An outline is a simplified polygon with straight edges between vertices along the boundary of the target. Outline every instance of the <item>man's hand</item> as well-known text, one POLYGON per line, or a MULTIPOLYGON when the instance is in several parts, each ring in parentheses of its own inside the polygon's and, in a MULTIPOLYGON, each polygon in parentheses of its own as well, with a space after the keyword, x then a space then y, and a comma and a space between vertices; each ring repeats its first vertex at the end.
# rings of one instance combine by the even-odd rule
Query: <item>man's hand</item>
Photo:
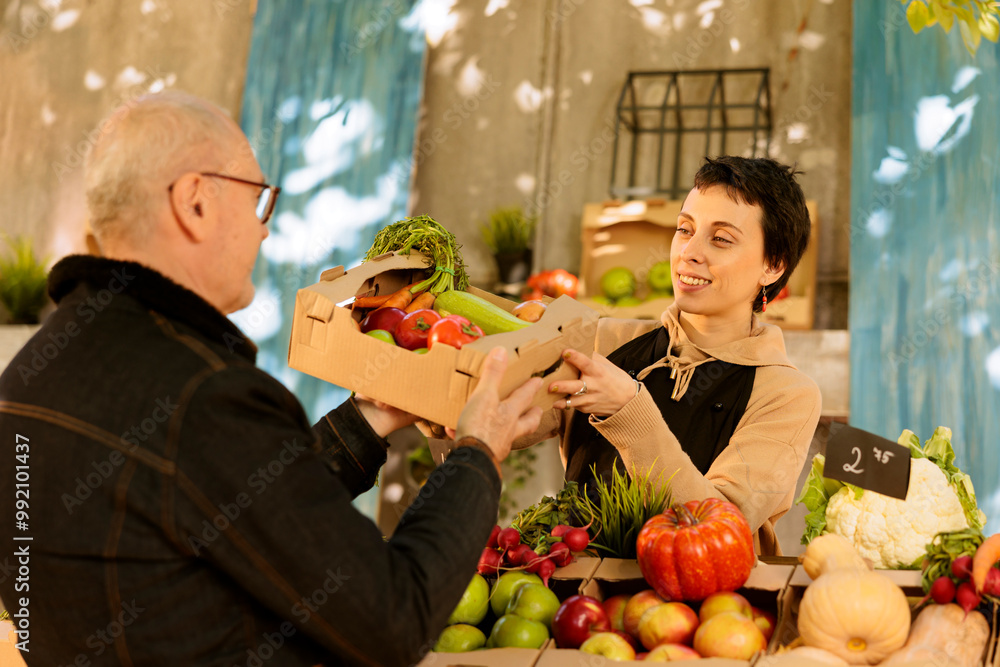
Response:
POLYGON ((414 423, 418 418, 414 415, 359 394, 355 394, 354 399, 362 415, 368 422, 374 431, 382 438, 399 429, 414 423))
POLYGON ((542 378, 531 378, 514 391, 502 402, 499 397, 498 390, 507 365, 507 354, 505 348, 497 347, 492 350, 484 362, 480 379, 461 414, 454 434, 457 439, 468 436, 477 438, 488 446, 498 461, 502 461, 509 455, 512 443, 515 439, 534 432, 540 423, 542 412, 540 408, 531 406, 534 397, 542 385, 542 378))

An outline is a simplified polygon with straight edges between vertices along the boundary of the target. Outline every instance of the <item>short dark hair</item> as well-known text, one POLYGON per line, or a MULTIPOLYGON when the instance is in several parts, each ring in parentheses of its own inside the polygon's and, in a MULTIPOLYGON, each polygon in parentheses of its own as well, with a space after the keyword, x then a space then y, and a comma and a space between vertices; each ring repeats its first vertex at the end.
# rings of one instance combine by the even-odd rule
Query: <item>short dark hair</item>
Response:
MULTIPOLYGON (((707 159, 695 176, 694 186, 700 190, 713 186, 723 186, 729 198, 735 202, 758 206, 763 210, 761 219, 764 241, 764 258, 772 266, 783 263, 785 268, 781 276, 767 289, 772 298, 784 287, 804 252, 809 240, 811 225, 803 191, 794 177, 802 171, 768 158, 747 158, 736 156, 721 156, 707 159)), ((763 289, 754 299, 753 312, 761 312, 763 301, 763 289)))

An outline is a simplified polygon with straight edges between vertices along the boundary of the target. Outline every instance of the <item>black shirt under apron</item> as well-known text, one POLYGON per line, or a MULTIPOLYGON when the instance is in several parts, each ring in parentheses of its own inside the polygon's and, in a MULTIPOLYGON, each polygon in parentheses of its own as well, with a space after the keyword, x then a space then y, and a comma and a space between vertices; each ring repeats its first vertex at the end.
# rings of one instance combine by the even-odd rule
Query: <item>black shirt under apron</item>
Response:
MULTIPOLYGON (((699 471, 704 474, 727 445, 746 409, 755 379, 756 367, 738 365, 713 359, 696 367, 685 394, 677 401, 670 399, 675 383, 669 367, 654 368, 642 381, 649 391, 668 426, 699 471)), ((566 479, 584 484, 593 480, 591 466, 596 464, 597 476, 607 484, 610 480, 613 465, 625 474, 624 465, 616 448, 589 423, 587 413, 575 412, 567 435, 568 441, 566 479)), ((661 326, 619 347, 608 356, 609 360, 635 378, 640 371, 666 357, 670 343, 666 328, 661 326)), ((661 461, 667 471, 663 480, 673 474, 672 461, 661 461)), ((596 489, 590 483, 587 494, 596 500, 596 489)))

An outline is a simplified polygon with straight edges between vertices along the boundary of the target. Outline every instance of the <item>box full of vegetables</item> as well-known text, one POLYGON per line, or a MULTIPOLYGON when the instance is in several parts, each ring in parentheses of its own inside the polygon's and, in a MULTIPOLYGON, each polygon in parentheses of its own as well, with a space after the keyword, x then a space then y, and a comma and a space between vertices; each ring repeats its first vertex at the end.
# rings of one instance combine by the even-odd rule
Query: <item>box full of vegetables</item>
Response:
POLYGON ((500 386, 504 396, 534 375, 545 379, 533 403, 546 410, 561 396, 547 392, 550 382, 578 377, 576 369, 563 361, 562 352, 569 347, 588 354, 593 352, 598 313, 566 296, 551 301, 517 304, 470 286, 455 238, 432 219, 422 216, 398 221, 379 232, 363 263, 346 271, 342 266, 324 271, 319 282, 297 292, 288 359, 290 367, 409 412, 441 426, 454 427, 465 402, 477 384, 483 362, 491 349, 499 345, 507 350, 507 370, 500 386))
MULTIPOLYGON (((964 581, 971 576, 959 567, 954 569, 952 595, 947 597, 934 590, 925 595, 921 572, 909 570, 875 570, 847 538, 835 533, 825 533, 811 541, 790 581, 784 596, 781 643, 756 664, 762 667, 829 665, 891 665, 897 667, 991 667, 996 640, 996 605, 986 596, 977 594, 973 585, 964 581), (954 596, 955 580, 962 592, 954 596)), ((959 547, 968 538, 963 532, 938 536, 938 546, 927 548, 928 561, 934 560, 943 537, 946 548, 959 547)))

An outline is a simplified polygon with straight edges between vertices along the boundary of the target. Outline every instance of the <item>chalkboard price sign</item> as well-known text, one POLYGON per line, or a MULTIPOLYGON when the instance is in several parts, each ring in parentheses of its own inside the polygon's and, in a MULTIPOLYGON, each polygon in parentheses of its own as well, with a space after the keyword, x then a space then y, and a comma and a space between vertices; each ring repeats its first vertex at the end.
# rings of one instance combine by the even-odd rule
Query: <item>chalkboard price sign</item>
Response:
POLYGON ((842 424, 832 424, 827 444, 824 476, 889 496, 906 500, 910 469, 910 449, 906 447, 866 431, 842 424))

